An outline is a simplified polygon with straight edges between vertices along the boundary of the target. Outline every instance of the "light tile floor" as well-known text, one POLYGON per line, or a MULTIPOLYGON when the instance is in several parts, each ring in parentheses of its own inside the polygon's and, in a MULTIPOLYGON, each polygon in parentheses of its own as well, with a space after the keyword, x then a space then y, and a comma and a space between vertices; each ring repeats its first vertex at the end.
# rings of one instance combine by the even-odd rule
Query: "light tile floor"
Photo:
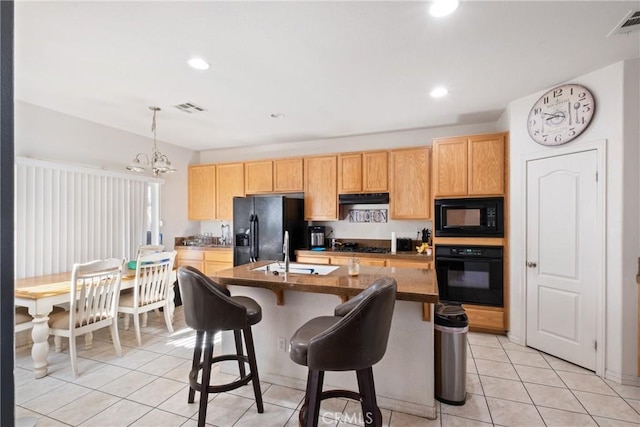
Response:
MULTIPOLYGON (((187 376, 190 369, 195 333, 185 326, 182 310, 178 306, 175 316, 175 333, 169 334, 161 317, 149 314, 149 327, 143 329, 143 348, 137 348, 133 331, 120 331, 124 354, 122 358, 116 356, 107 331, 95 333, 93 349, 84 351, 84 340, 79 341, 79 378, 72 379, 68 352, 49 354, 50 374, 43 379, 32 379, 30 349, 24 346, 16 350, 16 416, 21 417, 34 417, 38 419, 37 426, 148 426, 152 427, 197 426, 198 404, 187 404, 187 376)), ((516 345, 503 336, 468 333, 467 386, 468 396, 465 406, 453 406, 437 402, 437 420, 430 420, 382 408, 384 426, 477 426, 490 425, 513 426, 638 426, 640 422, 640 387, 625 386, 597 377, 591 372, 532 349, 516 345)), ((304 395, 304 391, 262 382, 262 388, 265 410, 264 414, 257 414, 250 386, 210 397, 206 423, 217 426, 297 426, 298 410, 304 395)), ((323 402, 320 426, 350 426, 362 419, 359 405, 351 401, 335 399, 323 402)), ((220 383, 235 378, 216 371, 214 381, 220 383)))

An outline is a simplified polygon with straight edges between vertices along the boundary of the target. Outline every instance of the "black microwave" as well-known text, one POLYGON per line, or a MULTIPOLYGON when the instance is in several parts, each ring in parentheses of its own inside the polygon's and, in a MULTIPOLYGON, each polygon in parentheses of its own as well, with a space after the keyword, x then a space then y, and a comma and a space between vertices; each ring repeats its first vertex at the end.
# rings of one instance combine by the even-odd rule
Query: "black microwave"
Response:
POLYGON ((435 237, 504 237, 504 198, 498 197, 496 198, 474 198, 452 199, 435 199, 435 237))

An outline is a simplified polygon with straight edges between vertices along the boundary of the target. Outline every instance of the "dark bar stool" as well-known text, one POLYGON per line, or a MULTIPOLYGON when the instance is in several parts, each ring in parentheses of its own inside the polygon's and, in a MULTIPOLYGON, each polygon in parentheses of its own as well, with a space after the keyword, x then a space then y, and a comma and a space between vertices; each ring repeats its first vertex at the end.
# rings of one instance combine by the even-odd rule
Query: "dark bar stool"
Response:
POLYGON ((178 281, 184 308, 185 319, 188 326, 197 331, 192 368, 189 375, 189 391, 188 402, 193 404, 196 390, 200 392, 198 427, 204 427, 209 393, 218 393, 236 389, 252 381, 258 413, 264 413, 251 327, 261 321, 262 315, 260 305, 251 298, 240 296, 231 296, 228 290, 213 281, 195 268, 188 266, 178 268, 178 281), (221 385, 210 385, 211 365, 225 360, 238 360, 240 379, 230 383, 221 385), (236 353, 213 357, 214 336, 218 331, 234 330, 236 353), (248 356, 243 355, 241 331, 244 336, 248 356), (202 383, 197 383, 199 370, 202 370, 202 383), (250 373, 245 372, 245 363, 249 363, 250 373), (201 356, 204 348, 204 357, 201 356))
POLYGON ((321 400, 329 398, 344 397, 361 401, 364 422, 366 426, 381 426, 382 418, 376 399, 372 366, 382 359, 386 350, 396 296, 397 287, 396 280, 389 278, 383 278, 376 281, 354 298, 336 307, 334 315, 314 318, 298 329, 290 340, 290 357, 294 362, 309 367, 305 399, 299 418, 301 425, 317 427, 321 400), (322 392, 323 380, 325 371, 351 371, 356 370, 359 393, 345 390, 333 390, 322 392))

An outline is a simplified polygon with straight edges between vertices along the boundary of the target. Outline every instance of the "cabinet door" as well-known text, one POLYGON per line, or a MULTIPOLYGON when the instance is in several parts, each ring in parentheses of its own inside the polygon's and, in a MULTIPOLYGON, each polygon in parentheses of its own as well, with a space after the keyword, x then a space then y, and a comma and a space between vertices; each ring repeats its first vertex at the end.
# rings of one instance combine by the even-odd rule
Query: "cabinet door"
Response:
POLYGON ((351 193, 360 193, 363 191, 362 180, 363 176, 362 169, 362 153, 357 153, 355 154, 342 154, 338 156, 338 194, 351 193))
POLYGON ((430 208, 431 204, 430 189, 430 172, 429 167, 430 149, 427 147, 414 149, 394 150, 390 152, 390 218, 395 219, 430 219, 430 208))
POLYGON ((303 180, 303 158, 295 158, 293 159, 286 159, 274 160, 273 164, 274 172, 274 192, 280 193, 289 192, 300 192, 304 191, 303 180))
POLYGON ((469 174, 469 195, 502 195, 505 191, 505 134, 494 134, 470 137, 468 142, 469 174))
POLYGON ((244 170, 242 162, 233 164, 223 164, 217 165, 216 172, 216 199, 217 203, 216 214, 216 218, 222 220, 233 220, 233 196, 244 196, 244 170))
POLYGON ((362 188, 363 192, 388 192, 388 154, 385 150, 384 152, 366 152, 362 154, 362 170, 363 174, 362 183, 362 188))
POLYGON ((387 259, 387 267, 407 268, 426 269, 431 269, 431 262, 413 261, 409 260, 397 259, 387 259))
POLYGON ((188 214, 189 220, 197 221, 200 220, 211 220, 215 219, 216 199, 216 165, 191 165, 188 171, 188 214))
POLYGON ((467 172, 468 168, 468 157, 467 138, 455 138, 453 139, 435 141, 433 145, 433 163, 434 197, 447 196, 456 196, 467 195, 468 187, 467 188, 468 178, 467 172))
POLYGON ((245 182, 245 194, 269 193, 273 192, 273 162, 269 160, 270 161, 248 162, 244 164, 245 182))
POLYGON ((331 258, 328 256, 318 256, 302 255, 298 255, 296 259, 296 262, 301 263, 316 264, 325 265, 329 265, 330 263, 331 258))
POLYGON ((334 220, 338 219, 337 186, 337 156, 326 156, 324 157, 304 158, 304 192, 305 220, 334 220))

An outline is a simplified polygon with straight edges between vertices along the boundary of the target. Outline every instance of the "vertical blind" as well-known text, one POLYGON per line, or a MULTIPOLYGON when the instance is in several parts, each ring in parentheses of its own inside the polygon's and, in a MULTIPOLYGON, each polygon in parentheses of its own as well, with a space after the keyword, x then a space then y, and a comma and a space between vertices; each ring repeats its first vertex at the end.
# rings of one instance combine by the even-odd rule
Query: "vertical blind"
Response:
POLYGON ((16 158, 15 225, 15 270, 16 278, 28 277, 70 271, 74 263, 114 257, 130 259, 139 245, 146 241, 148 200, 147 196, 150 185, 161 182, 160 180, 89 168, 24 158, 16 158))

